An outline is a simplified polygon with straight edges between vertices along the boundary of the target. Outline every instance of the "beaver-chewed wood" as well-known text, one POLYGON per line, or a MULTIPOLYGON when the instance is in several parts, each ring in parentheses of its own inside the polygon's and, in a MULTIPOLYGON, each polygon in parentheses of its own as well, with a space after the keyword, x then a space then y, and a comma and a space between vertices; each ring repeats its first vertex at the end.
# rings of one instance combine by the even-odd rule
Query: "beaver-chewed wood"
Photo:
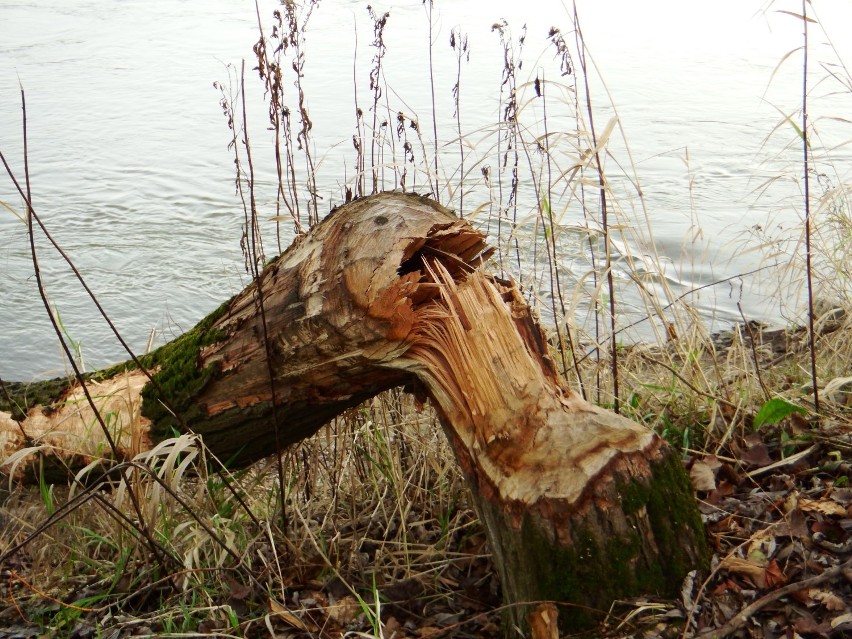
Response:
MULTIPOLYGON (((674 596, 686 572, 706 565, 707 553, 702 526, 688 481, 675 453, 649 429, 586 402, 564 384, 549 355, 545 335, 514 284, 486 276, 481 268, 490 251, 483 234, 427 198, 388 192, 341 206, 264 270, 259 279, 180 338, 142 359, 154 381, 132 366, 121 365, 88 380, 123 457, 131 457, 177 432, 195 431, 218 458, 241 466, 312 434, 335 415, 388 388, 401 385, 416 389, 435 405, 485 526, 507 603, 505 635, 526 634, 542 600, 555 602, 561 628, 582 628, 599 620, 613 600, 643 594, 674 596)), ((17 414, 0 412, 0 468, 26 477, 39 453, 71 467, 94 462, 107 450, 93 414, 72 384, 51 401, 28 407, 25 386, 15 386, 17 414)))

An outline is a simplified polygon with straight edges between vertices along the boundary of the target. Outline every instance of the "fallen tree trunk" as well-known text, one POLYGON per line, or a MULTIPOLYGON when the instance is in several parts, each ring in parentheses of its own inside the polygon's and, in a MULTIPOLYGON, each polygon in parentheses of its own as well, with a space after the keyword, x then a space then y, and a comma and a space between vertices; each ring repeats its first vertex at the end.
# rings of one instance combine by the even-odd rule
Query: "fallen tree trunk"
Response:
MULTIPOLYGON (((123 456, 130 456, 177 432, 197 432, 213 454, 235 466, 245 465, 307 437, 338 414, 387 389, 412 382, 411 373, 383 366, 403 353, 414 321, 413 307, 436 292, 420 280, 424 254, 441 254, 453 271, 472 270, 487 247, 482 235, 426 198, 385 194, 341 207, 263 270, 259 288, 253 283, 182 336, 141 359, 154 381, 128 362, 91 377, 92 391, 123 456), (274 379, 276 396, 273 402, 270 377, 274 379), (271 347, 267 359, 265 334, 271 347)), ((12 405, 17 412, 0 418, 0 435, 6 457, 27 444, 42 445, 53 460, 77 468, 108 452, 107 443, 80 391, 51 379, 46 392, 40 385, 16 385, 12 405), (30 394, 37 398, 39 406, 27 401, 30 394), (12 417, 28 417, 18 426, 12 417)))
MULTIPOLYGON (((195 431, 218 458, 243 465, 312 434, 332 417, 383 390, 405 384, 433 402, 468 482, 492 549, 508 603, 506 636, 536 624, 536 602, 547 600, 565 604, 559 615, 562 628, 587 626, 616 599, 646 593, 674 596, 687 571, 705 565, 707 550, 691 489, 675 453, 648 429, 583 401, 564 385, 548 353, 545 337, 516 288, 477 271, 489 251, 484 236, 428 199, 408 195, 382 194, 342 206, 262 272, 259 289, 253 284, 185 335, 143 359, 153 378, 125 364, 89 382, 123 455, 132 456, 176 432, 195 431)), ((0 413, 0 438, 7 471, 24 476, 33 466, 29 453, 37 449, 64 464, 87 465, 106 449, 93 414, 80 400, 79 390, 67 389, 51 405, 30 407, 21 422, 0 413)))

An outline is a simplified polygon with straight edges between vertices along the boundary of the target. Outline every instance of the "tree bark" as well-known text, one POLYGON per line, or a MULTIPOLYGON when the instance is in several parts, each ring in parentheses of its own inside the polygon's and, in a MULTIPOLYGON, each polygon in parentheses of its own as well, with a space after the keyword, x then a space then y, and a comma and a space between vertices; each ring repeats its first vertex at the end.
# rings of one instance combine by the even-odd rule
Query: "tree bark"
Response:
MULTIPOLYGON (((556 601, 562 629, 583 627, 597 621, 615 599, 641 594, 675 595, 686 572, 706 565, 707 549, 690 485, 675 453, 649 429, 585 402, 564 384, 549 355, 545 336, 514 285, 485 276, 478 270, 490 251, 483 235, 430 200, 412 195, 380 194, 340 207, 263 271, 261 278, 184 335, 142 360, 153 376, 124 364, 89 381, 123 456, 132 456, 176 432, 198 432, 212 453, 233 465, 244 465, 310 435, 335 415, 390 387, 405 385, 433 402, 470 487, 476 507, 486 529, 507 602, 506 636, 527 631, 538 601, 556 601)), ((35 448, 68 466, 95 462, 106 448, 91 410, 80 401, 80 389, 69 388, 50 407, 30 406, 21 422, 0 411, 0 467, 20 477, 32 471, 35 448)))

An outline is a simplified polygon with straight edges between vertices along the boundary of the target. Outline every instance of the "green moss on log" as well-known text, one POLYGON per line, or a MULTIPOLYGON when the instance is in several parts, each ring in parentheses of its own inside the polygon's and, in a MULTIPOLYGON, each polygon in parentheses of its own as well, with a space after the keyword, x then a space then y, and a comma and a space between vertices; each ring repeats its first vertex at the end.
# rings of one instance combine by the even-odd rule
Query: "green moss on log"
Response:
MULTIPOLYGON (((666 561, 665 572, 670 576, 680 575, 681 579, 691 570, 697 567, 707 567, 712 553, 707 545, 704 527, 695 499, 691 483, 676 451, 671 448, 666 455, 652 466, 652 481, 646 484, 635 479, 626 484, 619 484, 618 489, 625 514, 631 515, 645 508, 656 542, 661 551, 661 559, 666 561), (692 544, 683 544, 685 538, 694 540, 692 544)), ((673 596, 677 594, 676 588, 667 594, 673 596)), ((678 579, 667 583, 680 585, 678 579)))
POLYGON ((24 419, 28 411, 35 405, 41 405, 49 408, 55 405, 56 401, 64 394, 73 381, 67 377, 60 377, 47 380, 41 380, 30 382, 3 382, 5 391, 0 391, 0 411, 10 412, 13 418, 19 421, 24 419))
POLYGON ((563 631, 575 631, 589 628, 601 622, 614 600, 641 595, 676 596, 683 579, 690 570, 707 567, 710 554, 706 544, 704 530, 687 476, 675 452, 671 450, 664 458, 652 464, 652 477, 647 481, 634 480, 615 484, 629 532, 620 535, 605 524, 608 517, 620 517, 617 506, 597 517, 578 517, 571 535, 573 543, 569 545, 555 544, 529 514, 521 524, 521 551, 527 558, 529 572, 538 578, 530 599, 561 602, 559 624, 563 631), (643 538, 650 524, 652 539, 643 538), (654 546, 659 550, 655 553, 648 550, 654 546))
POLYGON ((211 365, 203 368, 199 367, 199 357, 201 349, 221 341, 226 337, 222 331, 213 328, 216 321, 222 317, 230 306, 230 299, 202 320, 191 330, 140 359, 141 363, 149 370, 159 368, 153 376, 155 384, 148 383, 142 391, 142 414, 153 422, 150 432, 155 439, 170 436, 174 430, 182 430, 180 425, 189 423, 200 416, 200 411, 193 399, 218 373, 218 365, 211 365))
MULTIPOLYGON (((162 397, 155 385, 149 383, 143 391, 143 413, 153 421, 159 434, 170 435, 171 427, 178 425, 165 406, 170 405, 182 412, 188 411, 192 404, 190 400, 216 373, 215 366, 198 369, 198 356, 201 349, 224 339, 225 334, 212 328, 214 323, 225 314, 232 300, 228 300, 185 334, 138 359, 146 369, 160 368, 154 377, 163 392, 162 397)), ((27 382, 2 382, 6 392, 0 390, 0 411, 10 412, 14 419, 22 420, 33 406, 40 405, 49 413, 68 389, 76 383, 76 379, 72 376, 27 382)), ((138 367, 131 359, 105 369, 83 374, 84 379, 102 381, 138 367)))

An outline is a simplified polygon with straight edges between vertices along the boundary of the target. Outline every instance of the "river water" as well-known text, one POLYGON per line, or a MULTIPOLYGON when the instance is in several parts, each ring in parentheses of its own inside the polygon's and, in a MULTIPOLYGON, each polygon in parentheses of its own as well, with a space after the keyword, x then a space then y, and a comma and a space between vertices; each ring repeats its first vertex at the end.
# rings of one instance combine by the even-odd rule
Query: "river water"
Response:
MULTIPOLYGON (((176 336, 244 286, 247 280, 239 244, 243 214, 235 189, 230 136, 213 81, 233 84, 242 60, 247 60, 248 128, 257 145, 258 186, 272 182, 266 114, 251 55, 258 28, 253 1, 69 0, 58 3, 0 0, 0 148, 18 178, 24 179, 20 87, 26 93, 29 161, 34 207, 134 350, 176 336)), ((618 122, 604 157, 613 188, 611 206, 625 232, 615 248, 635 259, 632 270, 649 273, 648 288, 667 283, 675 295, 724 279, 688 297, 708 327, 719 328, 739 318, 738 303, 749 317, 776 323, 796 318, 798 293, 789 288, 778 298, 771 275, 742 275, 788 259, 786 253, 756 247, 781 235, 794 238, 801 224, 801 143, 792 124, 783 123, 782 113, 795 115, 801 102, 801 20, 782 12, 802 9, 796 2, 577 0, 587 50, 597 132, 617 114, 618 122)), ((535 74, 570 87, 577 76, 561 77, 547 30, 556 25, 573 42, 571 5, 553 0, 505 1, 437 0, 432 9, 433 64, 442 180, 457 183, 458 143, 452 93, 458 63, 449 42, 451 28, 467 34, 471 57, 461 65, 460 110, 472 186, 461 212, 469 213, 495 196, 482 191, 481 167, 489 166, 493 185, 500 171, 495 134, 502 110, 503 50, 493 24, 505 18, 516 55, 525 63, 516 74, 522 105, 536 123, 527 133, 540 136, 543 111, 533 97, 535 74)), ((326 0, 313 11, 306 33, 304 83, 311 120, 320 214, 341 201, 344 187, 352 186, 355 85, 367 122, 372 118, 369 79, 373 26, 363 1, 326 0)), ((0 183, 0 300, 0 378, 23 379, 59 374, 66 370, 37 290, 22 216, 24 208, 9 179, 0 183)), ((849 180, 852 161, 847 147, 850 92, 838 81, 850 77, 837 61, 852 58, 845 27, 852 23, 852 3, 815 2, 820 24, 811 25, 811 120, 820 136, 812 145, 822 179, 813 186, 818 195, 849 180)), ((375 3, 376 12, 391 11, 385 30, 383 112, 417 117, 430 158, 432 128, 427 9, 420 0, 402 0, 393 6, 375 3)), ((54 311, 91 369, 126 357, 63 262, 40 235, 37 242, 41 270, 54 311)), ((587 263, 569 252, 585 250, 565 232, 561 259, 567 295, 582 295, 587 263)), ((578 130, 569 91, 547 111, 549 132, 578 130)), ((533 208, 542 185, 522 182, 518 234, 535 231, 533 208)), ((564 193, 549 196, 564 229, 580 228, 584 219, 564 193)), ((643 314, 624 268, 616 273, 625 290, 620 325, 630 324, 643 314)), ((273 196, 261 196, 261 214, 274 215, 273 196)), ((272 3, 261 3, 265 29, 271 29, 272 3)), ((651 333, 641 328, 623 339, 643 339, 651 333)), ((577 322, 588 321, 581 301, 577 322)), ((486 226, 488 218, 481 210, 475 221, 486 226)))

